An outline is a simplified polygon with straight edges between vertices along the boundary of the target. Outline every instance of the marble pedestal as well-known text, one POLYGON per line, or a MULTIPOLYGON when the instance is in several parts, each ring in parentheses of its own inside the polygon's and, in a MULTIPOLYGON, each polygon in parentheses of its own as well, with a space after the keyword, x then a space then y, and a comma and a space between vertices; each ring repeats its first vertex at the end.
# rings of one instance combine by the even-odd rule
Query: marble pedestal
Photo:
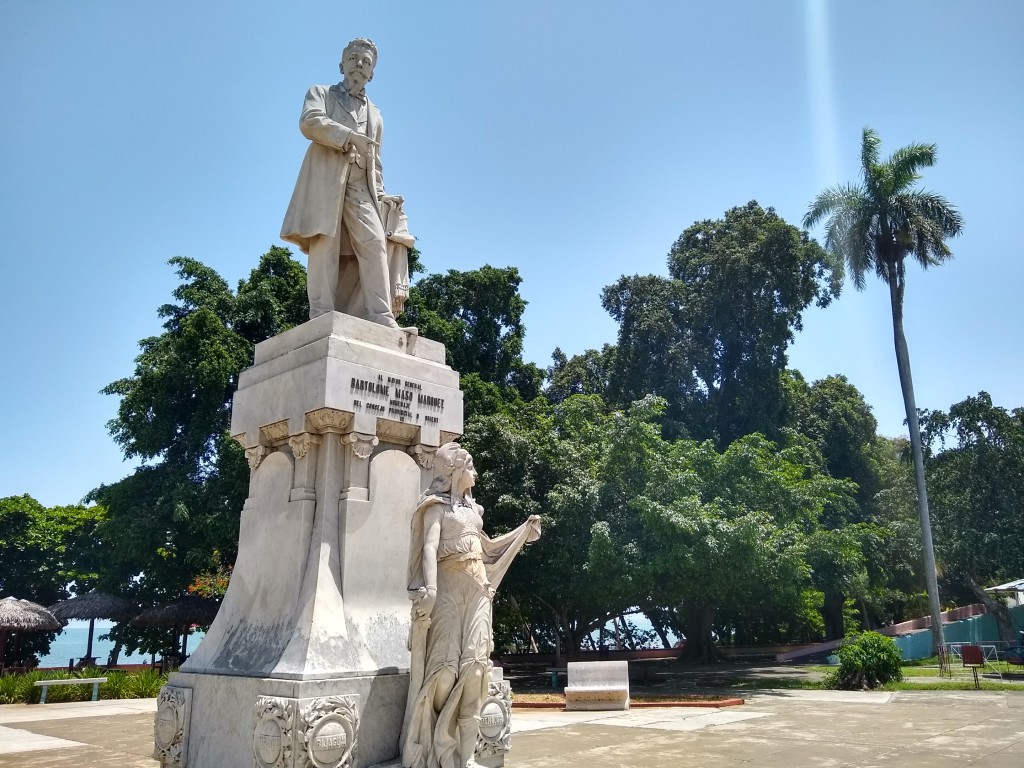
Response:
POLYGON ((410 604, 406 595, 409 524, 419 494, 431 479, 430 465, 437 446, 462 434, 463 414, 457 374, 446 365, 443 345, 338 313, 324 315, 257 345, 253 366, 242 373, 232 409, 232 435, 244 447, 251 470, 250 492, 242 510, 238 556, 229 588, 215 622, 189 660, 171 678, 160 700, 156 724, 156 756, 163 766, 202 768, 333 768, 374 765, 396 757, 408 685, 410 604))

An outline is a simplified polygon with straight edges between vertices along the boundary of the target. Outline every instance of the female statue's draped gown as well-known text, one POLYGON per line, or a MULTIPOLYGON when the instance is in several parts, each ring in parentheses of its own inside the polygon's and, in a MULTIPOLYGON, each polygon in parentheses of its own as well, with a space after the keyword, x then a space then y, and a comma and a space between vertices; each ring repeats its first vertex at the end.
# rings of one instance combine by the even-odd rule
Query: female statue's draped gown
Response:
POLYGON ((414 590, 424 586, 422 559, 426 510, 435 505, 441 505, 437 576, 437 598, 431 614, 424 642, 416 642, 415 616, 411 644, 413 671, 422 664, 422 684, 414 691, 416 673, 412 678, 402 738, 402 763, 408 768, 457 768, 473 757, 459 754, 471 729, 474 744, 479 725, 479 711, 472 717, 460 717, 460 706, 467 684, 481 686, 477 700, 482 703, 486 697, 492 649, 491 602, 495 590, 512 560, 524 544, 540 537, 539 521, 528 521, 513 531, 492 540, 482 531, 482 518, 475 503, 452 502, 451 494, 426 494, 414 513, 410 546, 409 589, 414 590), (434 708, 435 695, 445 669, 455 674, 455 686, 438 713, 434 708))

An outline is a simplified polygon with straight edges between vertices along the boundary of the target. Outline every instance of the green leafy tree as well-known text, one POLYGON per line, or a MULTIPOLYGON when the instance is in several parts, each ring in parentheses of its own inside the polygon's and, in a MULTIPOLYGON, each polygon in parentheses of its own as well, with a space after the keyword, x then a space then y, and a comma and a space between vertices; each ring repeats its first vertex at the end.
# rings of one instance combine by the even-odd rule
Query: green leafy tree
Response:
POLYGON ((819 519, 834 514, 833 508, 852 505, 854 489, 850 483, 833 479, 817 467, 806 446, 799 443, 780 449, 756 433, 740 438, 719 454, 711 442, 676 441, 660 453, 666 463, 663 477, 632 502, 651 532, 651 549, 644 554, 664 602, 671 600, 681 608, 687 640, 685 658, 704 662, 718 657, 714 635, 717 615, 724 609, 733 614, 761 612, 770 603, 778 614, 800 615, 811 573, 805 557, 808 535, 817 529, 819 519))
MULTIPOLYGON (((141 459, 141 465, 124 480, 97 488, 90 496, 107 507, 108 514, 97 532, 109 549, 101 578, 106 588, 128 594, 145 605, 181 595, 197 575, 218 568, 220 556, 232 563, 236 552, 240 509, 247 492, 249 472, 241 449, 227 436, 231 404, 241 370, 251 363, 254 344, 308 319, 304 269, 284 248, 272 247, 234 293, 214 270, 193 259, 178 257, 171 260, 182 283, 173 292, 175 302, 160 307, 159 314, 165 320, 163 334, 142 340, 133 375, 111 383, 103 392, 121 397, 117 414, 107 427, 128 459, 141 459)), ((131 650, 143 635, 120 629, 115 633, 131 650)))
MULTIPOLYGON (((486 265, 480 269, 468 271, 449 270, 446 274, 431 274, 418 281, 412 288, 404 310, 403 323, 417 327, 422 335, 445 344, 448 363, 462 374, 476 374, 481 381, 498 387, 514 389, 526 401, 539 395, 544 373, 536 366, 522 362, 522 353, 525 328, 521 319, 527 303, 519 293, 521 278, 516 267, 498 268, 486 265)), ((472 407, 466 407, 467 418, 472 415, 472 407)), ((467 406, 472 406, 475 401, 467 397, 467 406)))
POLYGON ((609 412, 599 397, 576 395, 554 406, 540 398, 470 422, 463 442, 472 453, 481 476, 477 496, 487 510, 485 522, 489 530, 499 532, 510 529, 531 513, 543 515, 543 538, 529 546, 503 583, 502 591, 514 600, 518 614, 534 625, 551 627, 551 633, 539 632, 554 641, 555 650, 574 657, 585 637, 613 618, 635 610, 649 590, 641 583, 642 531, 626 501, 639 481, 638 474, 627 472, 619 460, 623 454, 645 454, 642 438, 658 432, 658 407, 645 402, 626 412, 609 412))
POLYGON ((966 591, 970 598, 984 603, 997 618, 1002 639, 1013 642, 1017 639, 1010 616, 1004 604, 985 591, 985 587, 1018 578, 1024 569, 1024 409, 1007 410, 994 405, 988 393, 982 392, 950 407, 948 412, 929 412, 923 419, 926 442, 939 451, 929 458, 927 469, 936 528, 936 548, 943 564, 944 583, 966 591))
POLYGON ((869 504, 870 516, 860 527, 862 548, 864 552, 869 584, 868 593, 863 597, 864 627, 868 629, 908 620, 929 613, 928 600, 921 555, 921 532, 917 510, 916 487, 908 440, 904 438, 880 438, 876 440, 874 457, 878 468, 879 489, 869 504))
MULTIPOLYGON (((791 422, 795 429, 812 440, 824 458, 828 471, 833 477, 851 480, 858 484, 857 498, 862 508, 868 505, 880 489, 876 454, 877 422, 861 392, 843 375, 828 376, 807 386, 799 372, 787 371, 790 381, 787 398, 792 415, 791 422)), ((824 521, 830 525, 839 525, 846 521, 824 521)))
POLYGON ((616 350, 614 346, 606 344, 601 350, 590 349, 569 359, 557 346, 552 355, 552 365, 548 367, 546 374, 547 384, 543 393, 551 402, 558 403, 575 394, 595 394, 607 399, 609 388, 609 378, 616 350))
POLYGON ((872 130, 865 127, 862 138, 861 159, 862 182, 825 189, 811 204, 803 221, 808 228, 826 220, 826 247, 846 264, 858 290, 864 289, 866 273, 873 271, 889 288, 897 364, 905 407, 916 476, 923 549, 935 648, 942 643, 940 609, 921 438, 907 343, 903 328, 903 306, 906 282, 906 258, 911 257, 924 267, 941 264, 952 256, 945 239, 961 234, 963 223, 959 212, 944 197, 914 187, 921 177, 919 171, 934 164, 937 152, 934 144, 912 144, 897 150, 884 162, 879 157, 880 137, 872 130))
POLYGON ((830 376, 808 385, 797 371, 788 371, 786 385, 786 399, 790 422, 797 431, 811 440, 830 475, 838 479, 849 480, 857 484, 857 504, 834 510, 845 514, 822 518, 821 529, 809 539, 808 559, 812 566, 814 584, 822 592, 822 610, 826 640, 841 639, 846 635, 846 614, 849 601, 856 598, 862 606, 871 589, 870 574, 883 575, 876 568, 869 571, 866 556, 868 539, 881 533, 874 522, 874 499, 881 488, 879 479, 877 423, 861 393, 844 376, 830 376))
POLYGON ((652 393, 667 399, 670 432, 696 439, 712 438, 721 450, 741 436, 757 432, 776 437, 782 421, 784 387, 781 377, 786 365, 786 348, 802 325, 802 313, 812 302, 824 307, 839 290, 832 264, 826 253, 802 231, 784 221, 771 209, 753 202, 727 211, 723 219, 698 222, 683 232, 668 254, 669 277, 645 276, 624 277, 603 291, 603 307, 621 324, 610 379, 610 394, 619 405, 652 393))
MULTIPOLYGON (((28 495, 0 498, 0 595, 21 598, 47 606, 70 596, 72 590, 81 593, 94 586, 103 554, 96 537, 96 528, 103 523, 106 512, 102 507, 74 505, 45 507, 28 495)), ((0 658, 0 662, 12 662, 18 657, 47 653, 55 633, 23 633, 5 647, 6 659, 0 658)))

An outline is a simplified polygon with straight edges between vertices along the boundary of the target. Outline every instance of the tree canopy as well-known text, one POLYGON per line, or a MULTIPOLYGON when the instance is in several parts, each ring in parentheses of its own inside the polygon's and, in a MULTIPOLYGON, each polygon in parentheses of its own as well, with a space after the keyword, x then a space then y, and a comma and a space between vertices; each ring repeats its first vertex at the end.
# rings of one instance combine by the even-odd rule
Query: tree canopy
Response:
MULTIPOLYGON (((917 614, 922 596, 921 529, 913 520, 918 495, 905 441, 881 439, 870 407, 849 379, 833 375, 810 383, 788 366, 787 350, 811 305, 826 306, 839 294, 844 260, 859 287, 866 262, 902 294, 902 259, 909 255, 938 263, 948 256, 935 239, 948 219, 925 225, 934 196, 912 204, 902 199, 915 169, 930 158, 926 148, 901 149, 885 164, 877 160, 877 138, 866 134, 864 195, 888 191, 901 200, 868 220, 839 206, 851 198, 825 192, 804 223, 831 211, 825 251, 806 234, 754 201, 688 227, 670 248, 667 275, 625 275, 602 292, 602 303, 619 325, 616 343, 569 356, 556 347, 547 372, 523 360, 525 302, 518 269, 493 267, 426 275, 413 284, 402 321, 446 346, 449 362, 461 375, 466 417, 463 443, 475 456, 487 531, 501 534, 532 514, 543 515, 544 536, 525 550, 494 602, 498 649, 552 649, 569 656, 602 643, 606 625, 629 645, 685 637, 687 658, 713 660, 719 646, 839 638, 854 626, 867 630, 917 614), (645 636, 624 619, 642 612, 654 629, 645 636), (893 248, 876 231, 887 214, 893 248), (875 228, 859 239, 846 230, 866 223, 875 228), (876 249, 854 258, 847 249, 858 243, 876 249)), ((89 495, 100 506, 45 509, 26 496, 0 500, 0 545, 19 555, 17 568, 2 558, 0 588, 54 600, 93 585, 152 605, 185 593, 221 594, 230 576, 250 469, 227 432, 232 397, 255 344, 307 319, 304 267, 275 246, 234 290, 213 268, 183 256, 171 260, 180 282, 159 311, 164 332, 141 341, 134 372, 104 388, 120 401, 109 431, 137 470, 89 495)), ((949 590, 984 600, 983 587, 1020 569, 1017 497, 1024 415, 994 407, 985 393, 925 418, 940 551, 949 590)), ((162 650, 169 637, 120 627, 113 634, 130 649, 162 650)))
MULTIPOLYGON (((102 551, 96 529, 103 524, 106 512, 102 507, 77 505, 45 507, 29 495, 0 497, 0 595, 20 598, 47 606, 70 596, 69 587, 75 586, 79 592, 87 591, 96 584, 102 565, 102 551)), ((0 662, 14 662, 16 654, 27 655, 45 651, 53 634, 38 634, 32 633, 5 647, 6 659, 0 657, 0 662)))
POLYGON ((1001 620, 1003 640, 1016 641, 1008 615, 983 588, 1019 578, 1024 570, 1024 408, 1009 410, 994 405, 989 393, 981 392, 950 407, 948 412, 936 411, 926 413, 923 432, 933 452, 928 462, 928 473, 936 530, 936 549, 943 566, 944 580, 955 590, 965 590, 968 598, 985 603, 1001 620))
POLYGON ((783 220, 771 209, 754 202, 727 211, 722 219, 699 222, 685 230, 668 253, 668 278, 651 275, 624 277, 604 290, 601 302, 620 326, 610 377, 610 396, 620 405, 653 392, 668 403, 669 436, 684 435, 696 439, 713 439, 721 450, 740 437, 757 431, 776 438, 784 406, 781 376, 787 364, 786 349, 802 325, 802 312, 813 303, 825 307, 839 291, 834 264, 823 249, 803 232, 783 220))

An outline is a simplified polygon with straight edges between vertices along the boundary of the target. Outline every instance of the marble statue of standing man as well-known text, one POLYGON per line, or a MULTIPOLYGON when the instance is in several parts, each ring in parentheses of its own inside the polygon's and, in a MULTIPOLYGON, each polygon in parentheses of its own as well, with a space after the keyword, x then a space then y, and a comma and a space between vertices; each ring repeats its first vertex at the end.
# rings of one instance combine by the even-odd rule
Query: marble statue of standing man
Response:
POLYGON ((281 231, 281 239, 295 244, 309 257, 307 280, 311 319, 325 313, 339 311, 398 329, 395 314, 401 311, 408 279, 405 247, 412 244, 402 211, 402 197, 384 194, 380 156, 382 121, 378 108, 365 96, 365 85, 372 79, 378 50, 372 41, 359 37, 345 47, 340 64, 343 80, 334 86, 313 85, 306 94, 299 129, 311 143, 305 155, 281 231))

